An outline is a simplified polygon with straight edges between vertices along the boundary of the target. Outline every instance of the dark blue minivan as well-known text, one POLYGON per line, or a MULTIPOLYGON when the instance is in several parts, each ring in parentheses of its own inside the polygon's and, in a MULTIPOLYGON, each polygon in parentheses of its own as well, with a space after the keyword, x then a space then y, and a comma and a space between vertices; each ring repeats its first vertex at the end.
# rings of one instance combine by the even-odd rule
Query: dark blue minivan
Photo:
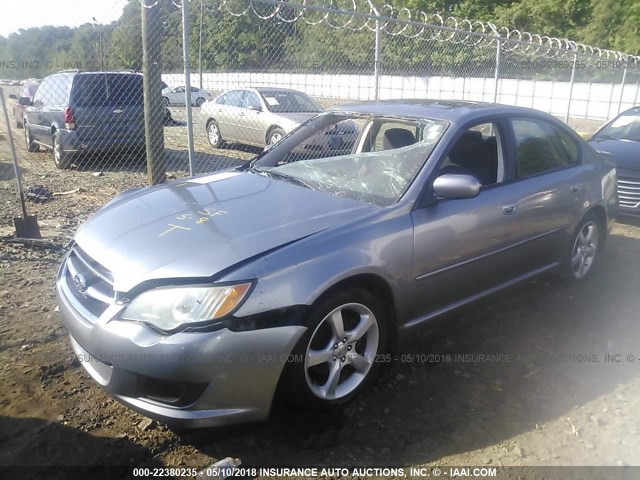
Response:
POLYGON ((28 151, 33 152, 40 146, 52 151, 57 168, 68 168, 73 159, 81 154, 107 154, 125 151, 143 151, 145 147, 144 126, 143 75, 132 72, 81 72, 73 70, 60 72, 46 77, 37 89, 31 106, 26 109, 24 125, 25 140, 28 151))

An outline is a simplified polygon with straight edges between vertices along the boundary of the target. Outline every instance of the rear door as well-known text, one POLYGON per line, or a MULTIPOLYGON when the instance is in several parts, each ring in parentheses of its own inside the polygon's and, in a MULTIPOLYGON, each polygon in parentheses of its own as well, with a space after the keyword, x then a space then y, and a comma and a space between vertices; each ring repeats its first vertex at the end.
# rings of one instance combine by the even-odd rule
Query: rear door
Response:
POLYGON ((558 262, 574 226, 584 206, 586 195, 580 145, 564 127, 544 119, 524 116, 510 119, 514 149, 510 170, 512 195, 504 206, 505 212, 511 212, 508 216, 520 251, 522 271, 558 262))
POLYGON ((75 77, 72 90, 71 103, 76 122, 76 127, 79 138, 82 142, 103 142, 108 146, 109 140, 116 140, 120 141, 128 139, 139 141, 144 135, 143 79, 142 75, 123 73, 97 73, 93 74, 80 74, 75 77))

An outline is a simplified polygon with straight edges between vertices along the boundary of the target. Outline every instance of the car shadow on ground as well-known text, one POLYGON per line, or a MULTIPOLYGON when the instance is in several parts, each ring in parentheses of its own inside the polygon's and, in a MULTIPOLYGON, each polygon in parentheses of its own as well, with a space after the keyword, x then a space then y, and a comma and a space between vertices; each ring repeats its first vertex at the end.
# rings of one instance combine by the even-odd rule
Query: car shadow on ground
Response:
MULTIPOLYGON (((493 445, 525 432, 534 431, 542 425, 627 383, 639 374, 637 365, 628 363, 610 363, 605 360, 605 353, 639 353, 640 327, 635 319, 640 303, 637 288, 640 265, 640 240, 622 235, 613 235, 596 274, 579 286, 555 277, 543 277, 461 310, 401 342, 392 365, 384 369, 374 387, 342 409, 321 413, 295 409, 280 400, 267 423, 180 432, 184 440, 212 457, 240 456, 244 465, 412 465, 435 462, 444 457, 493 445)), ((555 446, 549 445, 549 459, 555 446)))
POLYGON ((67 480, 92 478, 111 479, 134 478, 133 467, 163 467, 162 463, 153 457, 149 450, 126 438, 112 438, 95 436, 57 422, 34 418, 12 418, 0 416, 0 464, 5 478, 38 479, 42 478, 67 480), (34 464, 34 449, 38 450, 38 459, 47 458, 46 463, 34 464), (9 444, 12 448, 2 448, 9 444))
MULTIPOLYGON (((11 180, 15 178, 15 171, 13 163, 9 162, 0 162, 0 181, 11 180)), ((20 171, 23 175, 29 171, 27 169, 20 167, 20 171)))

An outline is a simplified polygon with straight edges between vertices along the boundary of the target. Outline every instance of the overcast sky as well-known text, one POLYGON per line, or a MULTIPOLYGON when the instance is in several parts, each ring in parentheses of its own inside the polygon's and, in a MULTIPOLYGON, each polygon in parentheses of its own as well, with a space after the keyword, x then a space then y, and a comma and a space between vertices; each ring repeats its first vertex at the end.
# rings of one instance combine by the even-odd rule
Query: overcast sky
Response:
POLYGON ((0 14, 0 35, 7 36, 17 30, 48 25, 61 26, 76 26, 93 21, 91 17, 95 17, 98 23, 107 24, 119 18, 127 0, 2 0, 2 7, 0 14))

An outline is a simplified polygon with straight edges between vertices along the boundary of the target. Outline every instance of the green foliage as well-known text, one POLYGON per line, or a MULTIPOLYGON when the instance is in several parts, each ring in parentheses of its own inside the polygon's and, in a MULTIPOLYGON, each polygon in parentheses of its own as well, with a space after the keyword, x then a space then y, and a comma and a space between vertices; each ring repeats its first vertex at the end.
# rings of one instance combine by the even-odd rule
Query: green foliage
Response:
MULTIPOLYGON (((373 70, 374 35, 367 27, 357 31, 329 27, 324 23, 313 25, 302 22, 264 21, 251 14, 236 16, 220 8, 220 0, 192 0, 190 4, 191 63, 193 71, 275 71, 369 73, 373 70)), ((451 16, 489 21, 499 26, 564 38, 636 54, 640 53, 640 2, 633 0, 389 0, 397 12, 404 8, 451 16)), ((87 24, 76 28, 48 26, 23 30, 6 38, 0 37, 0 77, 39 77, 66 68, 97 70, 98 68, 142 70, 141 10, 139 0, 128 0, 120 20, 105 26, 87 24)), ((382 34, 383 73, 426 75, 459 75, 492 76, 495 54, 492 45, 478 48, 434 40, 414 40, 382 34)), ((170 0, 160 0, 161 24, 155 34, 160 35, 164 72, 182 72, 182 26, 181 9, 170 0)), ((246 8, 244 0, 228 0, 227 4, 238 14, 246 8)), ((367 0, 355 0, 359 11, 368 11, 367 0)), ((322 18, 321 13, 308 13, 307 18, 311 23, 322 18)), ((268 15, 274 8, 265 4, 258 13, 268 15)), ((288 18, 295 18, 297 12, 292 8, 282 13, 288 18)), ((344 23, 344 18, 329 17, 334 26, 344 23)), ((337 5, 351 9, 351 0, 337 5)))

